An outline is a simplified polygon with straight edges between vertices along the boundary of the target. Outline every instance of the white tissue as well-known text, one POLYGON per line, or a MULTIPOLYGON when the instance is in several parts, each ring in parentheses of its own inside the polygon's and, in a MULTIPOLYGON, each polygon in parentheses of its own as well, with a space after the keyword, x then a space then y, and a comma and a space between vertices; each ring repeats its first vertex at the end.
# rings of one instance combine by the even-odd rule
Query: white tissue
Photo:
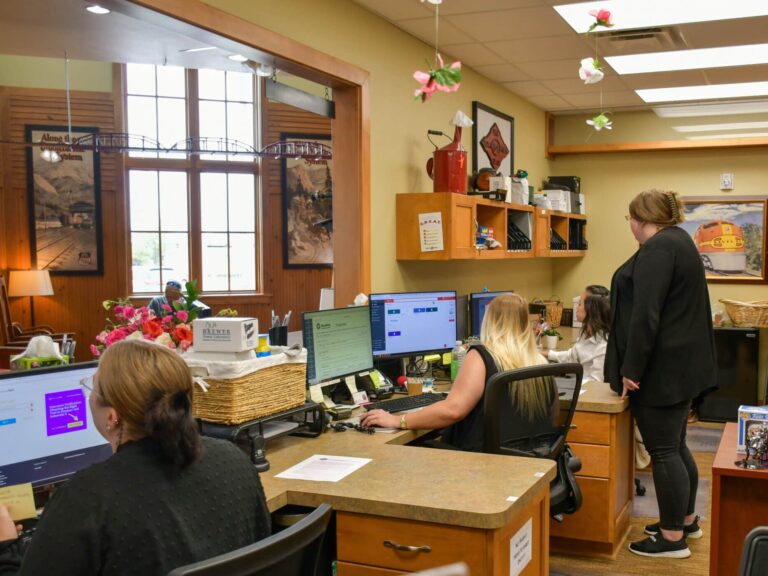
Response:
POLYGON ((368 298, 365 294, 361 293, 359 293, 354 299, 353 304, 354 302, 354 306, 364 306, 368 304, 368 298))
POLYGON ((452 121, 452 125, 463 127, 467 127, 472 126, 474 122, 463 112, 460 110, 456 112, 452 121))
POLYGON ((11 358, 13 360, 23 357, 30 358, 50 358, 54 357, 63 360, 60 352, 58 343, 54 342, 50 336, 36 336, 31 338, 24 352, 11 358))

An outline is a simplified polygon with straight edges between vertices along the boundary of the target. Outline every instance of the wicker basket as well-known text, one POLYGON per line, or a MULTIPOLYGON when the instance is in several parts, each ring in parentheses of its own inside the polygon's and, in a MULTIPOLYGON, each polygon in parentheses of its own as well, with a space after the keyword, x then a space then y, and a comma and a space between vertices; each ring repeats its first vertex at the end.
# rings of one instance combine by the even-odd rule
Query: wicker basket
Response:
POLYGON ((727 312, 734 326, 763 328, 768 327, 768 301, 743 302, 725 299, 718 300, 724 304, 727 312))
POLYGON ((231 379, 217 379, 206 377, 205 381, 209 387, 207 392, 195 385, 193 396, 193 415, 197 418, 211 422, 230 425, 264 417, 302 405, 305 401, 306 363, 285 363, 260 369, 240 377, 231 379))
POLYGON ((534 299, 532 303, 543 304, 546 306, 546 321, 551 327, 556 328, 560 326, 562 317, 563 308, 563 304, 560 298, 556 296, 552 296, 549 300, 534 299))

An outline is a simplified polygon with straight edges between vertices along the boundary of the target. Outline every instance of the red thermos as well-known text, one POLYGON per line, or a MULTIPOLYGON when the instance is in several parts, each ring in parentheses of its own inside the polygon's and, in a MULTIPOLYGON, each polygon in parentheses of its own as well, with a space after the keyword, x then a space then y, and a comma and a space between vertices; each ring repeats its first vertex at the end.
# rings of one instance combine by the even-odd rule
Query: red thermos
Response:
POLYGON ((461 145, 461 134, 463 129, 456 125, 453 142, 433 152, 433 157, 428 160, 426 168, 428 174, 433 180, 433 192, 450 192, 462 194, 467 194, 467 153, 461 145))

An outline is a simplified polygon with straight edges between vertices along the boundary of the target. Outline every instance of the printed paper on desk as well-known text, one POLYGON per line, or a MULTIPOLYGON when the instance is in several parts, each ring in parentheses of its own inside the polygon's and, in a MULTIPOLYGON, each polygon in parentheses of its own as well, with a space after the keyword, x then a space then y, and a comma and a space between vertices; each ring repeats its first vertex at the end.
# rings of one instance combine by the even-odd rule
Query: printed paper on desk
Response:
POLYGON ((12 519, 15 521, 37 517, 31 483, 27 483, 0 488, 0 505, 4 505, 8 507, 12 519))
POLYGON ((419 226, 420 246, 422 252, 439 251, 444 250, 444 245, 442 225, 442 212, 434 212, 432 213, 425 213, 419 214, 419 226))
POLYGON ((362 458, 325 455, 314 455, 309 458, 276 475, 277 478, 332 482, 337 482, 370 462, 370 458, 362 458))

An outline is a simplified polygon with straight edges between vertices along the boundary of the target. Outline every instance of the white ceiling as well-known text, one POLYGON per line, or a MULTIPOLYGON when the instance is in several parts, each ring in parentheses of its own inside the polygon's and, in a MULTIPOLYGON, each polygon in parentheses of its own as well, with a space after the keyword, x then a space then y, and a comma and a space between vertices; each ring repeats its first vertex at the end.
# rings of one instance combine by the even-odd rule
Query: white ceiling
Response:
MULTIPOLYGON (((589 36, 577 34, 551 6, 572 3, 576 0, 444 0, 439 7, 439 48, 445 59, 458 60, 541 108, 554 113, 583 112, 604 109, 645 109, 650 108, 635 94, 634 89, 759 81, 768 80, 768 66, 763 65, 619 76, 603 61, 606 76, 600 84, 586 85, 577 77, 580 59, 595 55, 595 39, 600 57, 670 50, 704 48, 768 42, 768 17, 751 18, 683 25, 662 29, 648 38, 625 39, 631 32, 593 34, 589 36)), ((435 10, 433 5, 416 0, 353 0, 358 4, 391 22, 396 26, 430 45, 435 45, 435 10)), ((723 2, 723 10, 727 10, 727 2, 723 2)))

